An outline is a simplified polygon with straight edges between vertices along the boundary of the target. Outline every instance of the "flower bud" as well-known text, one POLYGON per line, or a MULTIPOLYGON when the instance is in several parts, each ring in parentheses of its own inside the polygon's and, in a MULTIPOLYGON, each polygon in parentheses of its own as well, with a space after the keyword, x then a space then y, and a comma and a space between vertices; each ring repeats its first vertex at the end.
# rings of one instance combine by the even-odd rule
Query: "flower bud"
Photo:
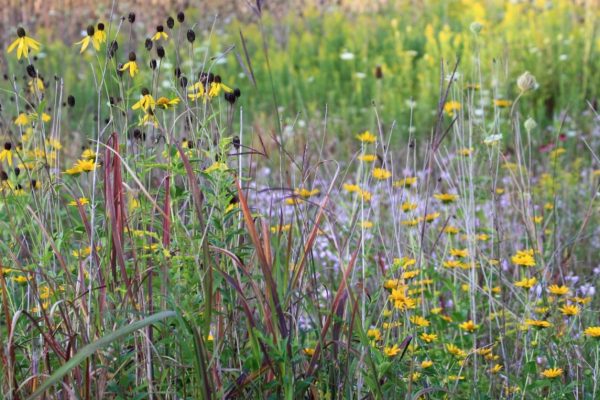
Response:
POLYGON ((472 22, 470 25, 470 29, 472 33, 476 35, 480 33, 483 28, 483 24, 482 24, 478 22, 472 22))
POLYGON ((517 81, 517 85, 521 92, 525 92, 536 89, 538 86, 535 76, 533 76, 529 71, 525 71, 521 76, 520 75, 517 81))
POLYGON ((531 132, 533 130, 537 127, 537 125, 536 121, 532 118, 530 117, 524 122, 524 126, 527 132, 531 132))
POLYGON ((190 28, 187 32, 187 40, 191 43, 193 43, 195 41, 196 35, 195 37, 195 32, 191 29, 190 28))

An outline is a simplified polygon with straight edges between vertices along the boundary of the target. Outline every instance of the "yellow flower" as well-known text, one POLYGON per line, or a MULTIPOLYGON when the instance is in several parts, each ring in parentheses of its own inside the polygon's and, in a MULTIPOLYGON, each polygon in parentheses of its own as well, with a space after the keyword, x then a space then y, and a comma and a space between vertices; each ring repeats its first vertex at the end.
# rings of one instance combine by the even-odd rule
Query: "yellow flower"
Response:
POLYGON ((370 229, 374 226, 373 222, 367 220, 365 221, 361 221, 360 226, 361 228, 366 229, 370 229))
POLYGON ((377 161, 377 156, 373 154, 362 154, 358 156, 358 159, 363 162, 374 162, 376 159, 377 161))
POLYGON ((400 285, 400 281, 397 279, 388 279, 383 283, 384 288, 388 289, 388 290, 396 288, 400 285))
POLYGON ((489 372, 493 374, 495 374, 501 371, 503 367, 503 366, 499 364, 495 364, 492 368, 489 369, 489 372))
POLYGON ((552 369, 547 369, 541 372, 541 375, 546 378, 551 379, 557 378, 563 374, 563 370, 560 368, 550 368, 552 369))
POLYGON ((219 161, 215 162, 210 166, 204 170, 205 171, 203 172, 208 174, 214 171, 226 171, 228 168, 227 164, 222 162, 217 162, 219 161))
POLYGON ((107 36, 105 30, 104 32, 105 27, 103 23, 98 23, 97 25, 97 29, 94 34, 94 39, 98 44, 105 43, 107 40, 107 36))
POLYGON ((423 332, 420 336, 422 340, 428 343, 430 343, 436 340, 437 340, 438 336, 437 334, 430 334, 423 332))
POLYGON ((383 168, 374 168, 372 172, 372 175, 375 179, 380 180, 385 180, 391 177, 392 173, 389 171, 383 168))
POLYGON ((438 218, 440 215, 440 213, 438 212, 434 213, 426 214, 424 218, 426 222, 431 222, 438 218))
POLYGON ((559 296, 561 296, 569 293, 569 289, 568 287, 563 285, 561 286, 559 286, 555 284, 548 287, 548 291, 552 294, 559 296))
POLYGON ((426 319, 420 316, 418 316, 414 315, 416 316, 411 316, 409 320, 414 324, 419 326, 420 327, 428 327, 430 324, 430 322, 426 319))
POLYGON ((552 324, 547 321, 543 320, 539 320, 527 319, 525 322, 525 326, 538 328, 540 329, 547 328, 552 326, 552 324))
POLYGON ((467 354, 466 352, 455 345, 453 344, 447 344, 446 347, 447 351, 458 358, 464 358, 468 355, 467 354))
POLYGON ((132 78, 139 72, 139 69, 136 62, 136 56, 135 52, 130 52, 128 57, 129 61, 122 66, 122 67, 118 70, 123 71, 129 70, 129 73, 132 78))
POLYGON ((308 356, 313 356, 315 352, 315 349, 313 348, 308 348, 308 347, 303 349, 303 353, 308 356))
POLYGON ((152 111, 153 110, 148 110, 148 112, 144 114, 144 115, 139 121, 138 126, 143 126, 147 124, 150 124, 154 126, 154 127, 158 127, 159 126, 159 122, 158 120, 152 111))
POLYGON ((592 298, 590 297, 586 297, 584 298, 576 296, 570 299, 576 303, 584 305, 590 302, 591 302, 592 298))
POLYGON ((464 330, 470 332, 474 332, 477 328, 478 330, 478 325, 474 324, 472 320, 470 320, 463 323, 459 324, 459 327, 464 330))
POLYGON ((395 182, 394 183, 394 187, 403 187, 407 188, 412 186, 416 183, 417 179, 416 177, 406 177, 402 179, 395 182))
POLYGON ((356 136, 356 137, 360 142, 367 143, 374 143, 376 140, 376 136, 371 133, 368 131, 364 131, 364 132, 356 136))
POLYGON ((91 42, 95 50, 98 51, 100 50, 100 43, 97 39, 95 35, 95 31, 94 27, 91 25, 87 27, 87 35, 80 41, 75 43, 75 45, 81 45, 81 48, 80 53, 82 53, 86 50, 90 43, 91 42))
POLYGON ((13 281, 19 284, 24 284, 28 282, 28 278, 26 276, 20 275, 19 276, 11 278, 12 280, 13 281))
POLYGON ((179 98, 167 99, 169 98, 164 97, 160 97, 156 102, 157 106, 163 109, 168 109, 173 107, 178 104, 179 104, 180 100, 179 98))
POLYGON ((81 198, 71 201, 68 205, 72 206, 83 205, 81 206, 89 204, 89 200, 85 197, 79 197, 81 198))
POLYGON ((469 256, 468 250, 466 249, 450 249, 450 252, 451 256, 459 258, 465 258, 469 256))
POLYGON ((160 39, 166 40, 168 39, 168 35, 165 31, 164 33, 164 28, 162 25, 158 25, 156 29, 157 29, 156 33, 152 36, 151 40, 153 41, 162 40, 160 39))
POLYGON ((455 112, 461 109, 461 105, 459 102, 455 101, 450 101, 445 103, 444 108, 444 112, 448 115, 454 118, 455 112))
POLYGON ((232 89, 221 82, 221 77, 217 75, 217 76, 214 77, 214 81, 210 83, 210 88, 208 92, 208 97, 210 98, 218 97, 221 91, 222 90, 228 93, 233 93, 233 89, 232 89))
POLYGON ((343 183, 343 189, 346 191, 350 193, 354 192, 358 192, 360 191, 360 187, 358 185, 354 184, 345 183, 344 185, 343 183))
POLYGON ((320 193, 320 189, 315 189, 309 190, 305 188, 298 188, 294 190, 294 194, 296 194, 296 195, 304 198, 308 198, 316 195, 320 193))
POLYGON ((409 201, 405 202, 401 205, 401 208, 403 212, 408 212, 413 210, 417 208, 417 204, 416 203, 408 202, 409 201))
POLYGON ((5 160, 7 161, 8 165, 12 166, 13 165, 12 144, 11 142, 5 142, 2 151, 0 151, 0 162, 4 161, 5 160))
POLYGON ((503 99, 494 99, 493 102, 494 106, 498 107, 499 108, 507 108, 511 106, 512 105, 512 101, 511 100, 503 99))
POLYGON ((458 195, 454 194, 444 193, 440 193, 442 194, 434 194, 434 197, 439 200, 444 204, 448 204, 454 202, 458 197, 458 195))
POLYGON ((40 43, 26 35, 26 31, 20 26, 17 31, 18 38, 8 47, 7 52, 10 53, 17 47, 17 59, 21 59, 22 56, 27 58, 29 53, 29 49, 38 50, 40 49, 40 43))
POLYGON ((451 269, 454 268, 459 268, 464 269, 468 266, 466 264, 461 261, 457 260, 448 260, 443 262, 443 267, 451 269))
POLYGON ((97 155, 93 150, 89 149, 85 149, 82 153, 81 158, 87 160, 95 160, 97 156, 97 155))
POLYGON ((188 94, 188 98, 192 100, 196 100, 203 97, 205 94, 205 86, 203 82, 198 82, 191 86, 189 90, 191 93, 188 94))
POLYGON ((26 115, 28 114, 23 113, 20 113, 13 123, 18 126, 24 126, 30 123, 28 116, 26 115))
POLYGON ((392 347, 386 346, 383 351, 384 351, 384 354, 389 357, 393 357, 400 353, 401 350, 397 344, 394 344, 392 347))
POLYGON ((575 316, 579 314, 580 308, 575 305, 564 305, 564 306, 559 308, 559 309, 563 315, 568 316, 575 316))
POLYGON ((30 93, 35 94, 36 90, 41 93, 45 91, 45 85, 43 80, 37 77, 32 79, 28 82, 28 85, 30 93))
POLYGON ((458 154, 466 157, 470 156, 474 150, 473 148, 463 148, 458 151, 458 154))
POLYGON ((380 330, 376 328, 372 328, 374 329, 369 329, 367 332, 367 336, 374 341, 378 341, 381 339, 382 335, 380 330))
POLYGON ((431 367, 433 364, 433 362, 429 360, 423 360, 421 364, 421 368, 424 369, 431 367))
POLYGON ((535 277, 529 278, 531 279, 524 278, 521 280, 514 283, 515 286, 527 289, 531 289, 537 282, 537 280, 535 277))
POLYGON ((360 196, 363 201, 368 202, 372 199, 372 193, 368 191, 364 190, 360 190, 359 193, 360 196))
POLYGON ((132 106, 132 110, 135 110, 142 109, 147 112, 147 111, 155 109, 154 108, 156 103, 153 97, 149 92, 148 89, 144 88, 143 90, 142 88, 142 93, 140 96, 140 100, 133 104, 132 106))
POLYGON ((593 327, 589 327, 584 330, 584 334, 589 337, 596 338, 600 338, 600 326, 591 326, 593 327))
POLYGON ((531 249, 527 250, 522 250, 517 252, 517 254, 512 257, 511 260, 515 265, 526 266, 535 266, 536 264, 535 260, 533 256, 533 251, 534 250, 531 249))
POLYGON ((442 230, 442 232, 451 235, 455 235, 459 233, 459 229, 455 227, 448 225, 449 226, 445 226, 442 230))

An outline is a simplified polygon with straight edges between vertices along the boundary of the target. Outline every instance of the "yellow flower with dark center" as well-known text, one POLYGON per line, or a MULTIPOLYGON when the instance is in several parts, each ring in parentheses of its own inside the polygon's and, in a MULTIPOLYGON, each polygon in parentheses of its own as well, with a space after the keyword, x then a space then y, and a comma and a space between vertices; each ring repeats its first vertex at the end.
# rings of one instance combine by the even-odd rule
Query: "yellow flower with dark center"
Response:
POLYGON ((148 89, 144 88, 141 93, 140 98, 137 102, 132 105, 132 110, 136 110, 141 109, 145 111, 153 110, 156 104, 156 103, 153 97, 149 92, 148 89))
POLYGON ((399 354, 401 350, 397 344, 394 344, 392 347, 388 346, 386 346, 383 350, 384 354, 389 357, 393 357, 399 354))
POLYGON ((220 162, 216 161, 218 162, 215 162, 210 166, 204 170, 204 173, 210 174, 210 173, 215 171, 219 171, 223 172, 228 170, 228 167, 226 163, 220 162))
POLYGON ((165 97, 159 97, 156 102, 156 106, 163 109, 167 109, 172 108, 180 102, 180 99, 178 98, 169 99, 165 97))
POLYGON ((96 51, 100 51, 100 42, 96 39, 95 35, 95 31, 94 27, 91 25, 87 27, 87 35, 80 41, 75 43, 75 45, 81 45, 81 48, 80 53, 82 53, 86 50, 91 42, 93 46, 96 51))
POLYGON ((478 325, 474 324, 472 320, 470 320, 459 324, 459 326, 460 328, 468 332, 473 332, 478 329, 478 325))
POLYGON ((430 322, 426 319, 420 316, 418 316, 414 315, 416 316, 411 316, 409 319, 412 323, 420 327, 428 327, 430 324, 430 322))
POLYGON ((158 120, 152 111, 153 110, 148 110, 140 120, 138 124, 138 126, 143 126, 147 124, 150 124, 154 126, 154 127, 158 127, 159 126, 159 122, 158 120))
POLYGON ((407 280, 409 280, 415 277, 415 276, 419 275, 420 271, 418 270, 413 270, 411 271, 407 271, 402 274, 402 279, 407 280))
POLYGON ((428 343, 430 343, 438 339, 438 335, 436 334, 430 334, 423 332, 420 336, 420 338, 424 341, 428 343))
POLYGON ((358 156, 358 159, 363 162, 367 162, 368 163, 373 162, 377 160, 377 156, 373 154, 362 154, 358 156))
POLYGON ((444 204, 448 204, 454 202, 457 198, 458 200, 458 195, 454 194, 446 193, 442 193, 440 194, 434 194, 434 197, 438 200, 439 200, 444 204))
POLYGON ((529 279, 528 278, 524 278, 521 280, 514 283, 514 284, 516 287, 520 287, 526 289, 530 289, 537 283, 537 279, 534 277, 533 277, 529 279))
POLYGON ((580 308, 575 305, 565 305, 559 308, 559 310, 563 315, 568 316, 575 316, 579 314, 580 310, 580 308))
POLYGON ((593 327, 589 327, 584 330, 584 334, 589 337, 596 338, 600 338, 600 326, 591 326, 593 327))
POLYGON ((465 258, 469 256, 469 254, 468 249, 450 249, 450 252, 451 256, 459 258, 465 258))
POLYGON ((105 43, 107 40, 107 36, 105 31, 105 27, 103 23, 98 23, 97 25, 97 29, 94 34, 94 39, 98 44, 105 43))
POLYGON ((152 36, 151 40, 154 41, 161 40, 166 40, 168 39, 168 35, 165 31, 164 33, 164 28, 162 25, 158 25, 156 28, 156 33, 152 36))
POLYGON ((12 143, 10 142, 5 142, 2 151, 0 151, 0 162, 6 160, 9 166, 12 166, 13 164, 12 143))
POLYGON ((565 295, 569 293, 569 288, 566 286, 562 285, 560 286, 555 284, 548 287, 548 291, 552 294, 559 296, 565 295))
POLYGON ((129 55, 128 59, 129 61, 122 66, 119 70, 122 71, 126 71, 128 70, 131 77, 133 78, 139 71, 138 64, 137 66, 136 59, 136 55, 134 52, 130 52, 129 55))
POLYGON ((535 266, 536 264, 535 259, 533 256, 534 253, 532 249, 528 249, 530 250, 525 250, 517 251, 517 255, 516 253, 513 257, 512 255, 511 261, 516 265, 525 266, 535 266))
POLYGON ((95 160, 97 156, 97 155, 93 150, 89 149, 85 149, 82 153, 81 158, 87 160, 95 160))
POLYGON ((228 93, 233 93, 233 89, 222 83, 221 79, 222 78, 218 75, 214 77, 214 81, 210 83, 210 88, 208 92, 208 98, 212 98, 216 97, 220 95, 221 90, 228 93))
POLYGON ((81 159, 75 162, 73 167, 66 170, 65 172, 70 175, 77 175, 83 172, 90 172, 96 169, 98 165, 93 159, 81 159))
POLYGON ((461 105, 459 102, 455 101, 449 101, 445 103, 444 108, 444 112, 451 117, 455 117, 455 112, 460 110, 461 109, 461 105))
POLYGON ((372 176, 376 179, 379 180, 385 180, 390 178, 392 174, 391 172, 383 168, 374 168, 372 172, 372 176))
POLYGON ((190 94, 189 92, 188 97, 192 100, 196 100, 203 97, 205 94, 205 86, 203 82, 197 82, 189 88, 190 94))
POLYGON ((541 372, 541 376, 542 376, 549 379, 554 379, 561 376, 563 374, 563 370, 560 368, 551 368, 545 370, 541 372))
POLYGON ((574 296, 576 297, 571 298, 571 302, 572 301, 576 303, 584 305, 589 303, 592 299, 591 297, 587 297, 581 298, 583 297, 574 296))
POLYGON ((29 49, 36 50, 40 50, 40 43, 26 35, 26 31, 20 26, 17 30, 17 34, 18 38, 8 47, 7 52, 10 53, 16 48, 17 50, 17 59, 20 60, 22 56, 27 58, 29 53, 29 49))
POLYGON ((416 219, 406 220, 402 221, 401 224, 405 226, 414 227, 418 225, 420 221, 419 219, 415 218, 416 219))
POLYGON ((471 155, 474 150, 473 148, 463 148, 458 151, 458 153, 459 155, 467 157, 471 155))
POLYGON ((394 183, 394 187, 403 187, 407 188, 412 186, 416 183, 417 179, 416 177, 406 177, 402 179, 395 182, 394 183))
POLYGON ((534 327, 540 329, 551 327, 553 325, 549 322, 544 320, 539 320, 527 319, 525 322, 525 326, 530 327, 534 327))
POLYGON ((376 140, 376 136, 371 133, 368 131, 364 131, 364 132, 356 136, 356 137, 360 142, 367 143, 374 143, 376 140))
POLYGON ((463 268, 466 264, 465 265, 462 261, 456 260, 448 260, 443 262, 443 267, 451 269, 454 268, 463 268))

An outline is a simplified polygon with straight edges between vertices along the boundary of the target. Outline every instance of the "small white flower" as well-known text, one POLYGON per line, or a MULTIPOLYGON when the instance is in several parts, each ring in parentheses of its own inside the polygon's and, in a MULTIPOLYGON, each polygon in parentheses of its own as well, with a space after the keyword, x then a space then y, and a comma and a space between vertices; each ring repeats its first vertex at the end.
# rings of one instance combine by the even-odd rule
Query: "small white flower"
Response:
POLYGON ((366 78, 367 75, 365 73, 361 72, 357 72, 356 71, 355 76, 357 79, 362 79, 366 78))
POLYGON ((502 138, 502 134, 492 134, 494 135, 490 135, 484 139, 484 144, 488 145, 492 145, 498 143, 502 138))
POLYGON ((340 58, 345 61, 353 60, 355 57, 355 55, 353 53, 349 52, 346 50, 345 50, 340 54, 340 58))

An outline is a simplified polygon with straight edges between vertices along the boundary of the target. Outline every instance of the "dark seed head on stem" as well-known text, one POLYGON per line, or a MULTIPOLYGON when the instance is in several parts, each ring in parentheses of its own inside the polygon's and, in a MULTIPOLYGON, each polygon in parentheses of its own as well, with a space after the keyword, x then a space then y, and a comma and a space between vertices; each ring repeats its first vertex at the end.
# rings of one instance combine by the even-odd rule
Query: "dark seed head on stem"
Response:
POLYGON ((132 25, 135 22, 136 16, 134 12, 130 12, 128 16, 128 20, 132 25))
POLYGON ((74 107, 75 103, 75 97, 73 95, 69 95, 67 98, 67 103, 70 107, 74 107))
POLYGON ((191 29, 190 28, 187 32, 187 38, 188 42, 192 43, 194 42, 196 37, 195 32, 191 29))
POLYGON ((130 52, 128 58, 130 62, 132 62, 136 61, 136 56, 135 52, 130 52))
POLYGON ((98 31, 104 31, 105 27, 104 23, 98 23, 97 26, 98 31))
POLYGON ((93 25, 89 25, 87 28, 87 35, 89 36, 93 36, 95 32, 94 26, 93 25))
POLYGON ((183 23, 185 19, 185 15, 183 11, 179 11, 177 15, 177 19, 179 23, 183 23))
POLYGON ((22 38, 26 36, 26 30, 25 32, 24 28, 20 27, 17 30, 17 34, 19 38, 22 38))
POLYGON ((169 16, 166 21, 167 26, 169 29, 173 29, 174 25, 174 19, 170 16, 169 16))
POLYGON ((153 43, 151 39, 150 38, 146 38, 145 43, 146 44, 144 44, 147 51, 150 51, 152 49, 153 45, 153 43))
POLYGON ((32 64, 31 64, 26 67, 26 68, 28 75, 32 78, 36 78, 37 76, 37 72, 35 68, 32 64))
POLYGON ((157 32, 159 32, 159 33, 164 31, 164 29, 163 25, 158 25, 156 28, 157 32))
POLYGON ((157 46, 156 51, 157 54, 160 59, 161 57, 161 59, 165 57, 165 51, 164 47, 160 46, 157 46))

